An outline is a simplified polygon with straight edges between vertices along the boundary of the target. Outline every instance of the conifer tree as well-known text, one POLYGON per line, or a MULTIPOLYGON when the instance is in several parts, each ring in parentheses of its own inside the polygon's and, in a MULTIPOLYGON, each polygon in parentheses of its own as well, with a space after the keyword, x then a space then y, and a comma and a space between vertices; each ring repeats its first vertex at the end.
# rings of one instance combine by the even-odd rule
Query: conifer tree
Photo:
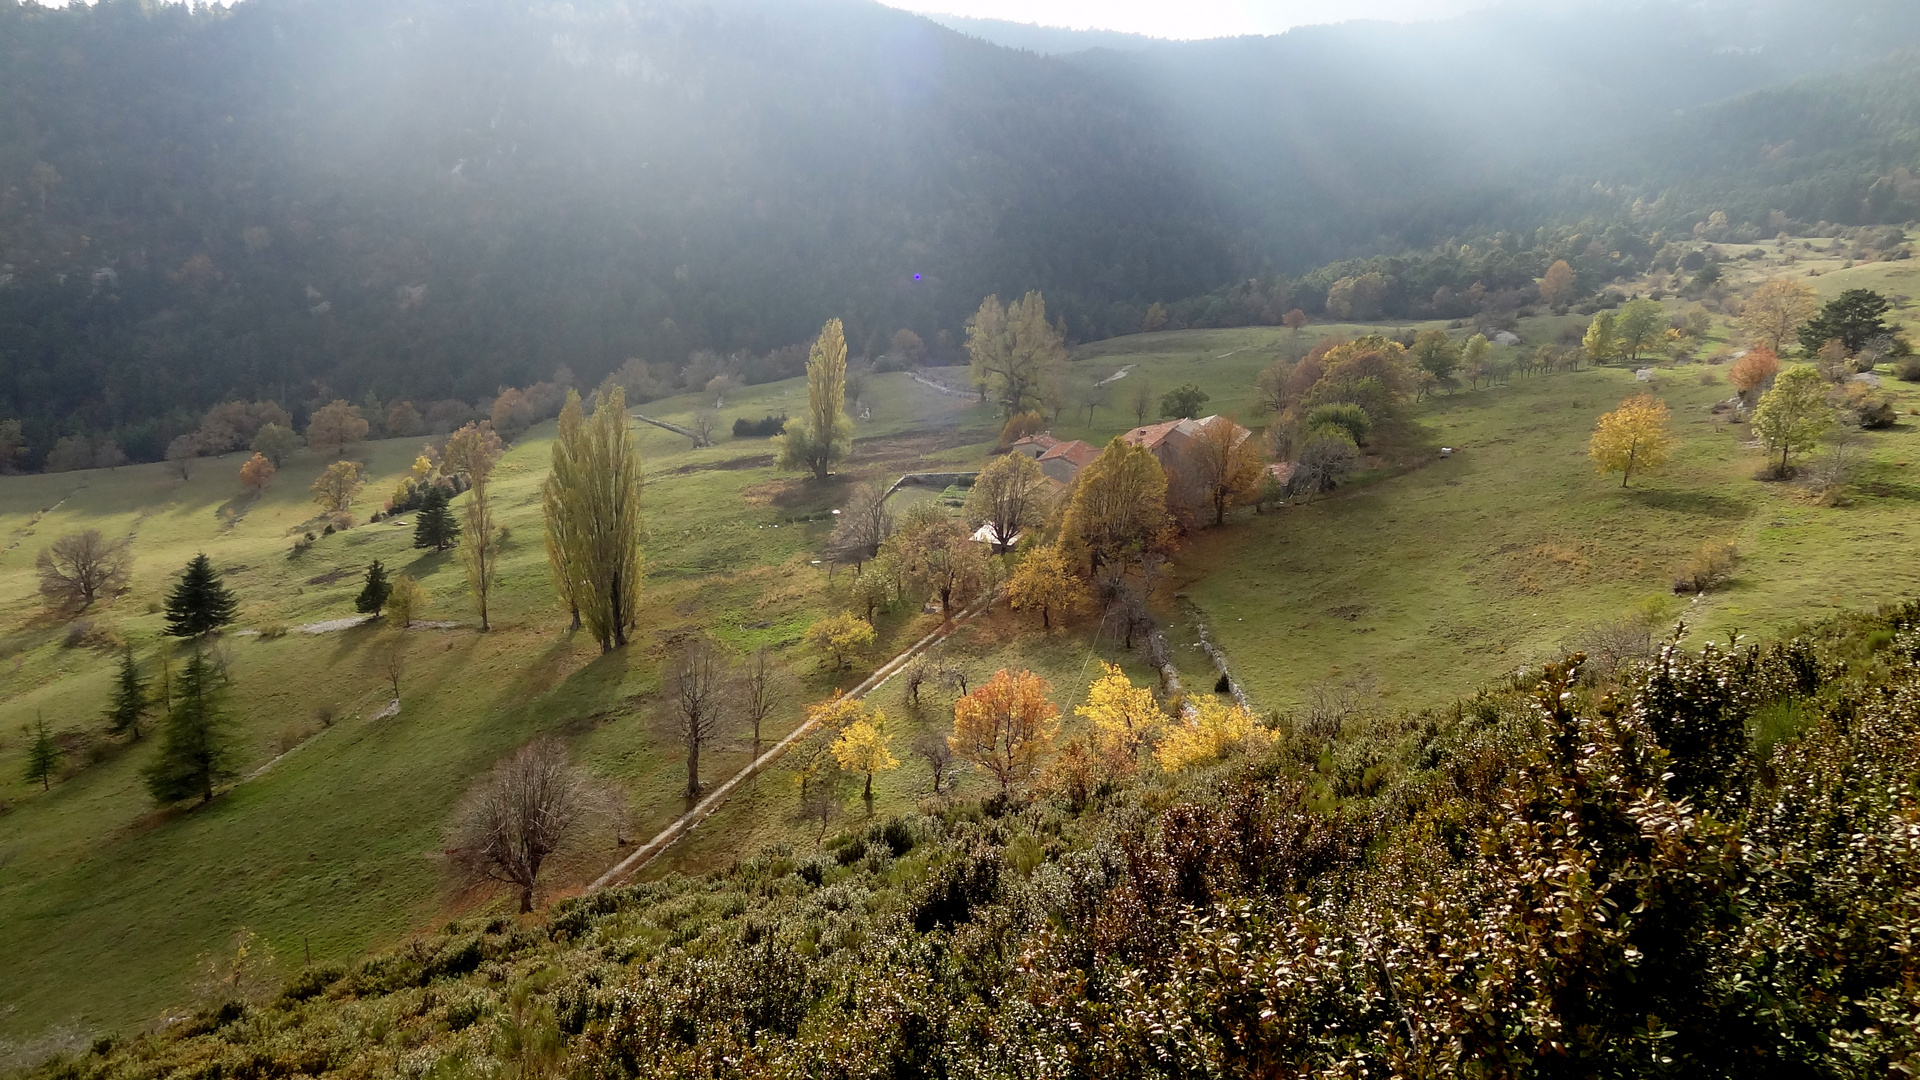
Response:
POLYGON ((445 551, 456 543, 460 534, 460 525, 449 507, 449 496, 447 490, 438 484, 427 486, 417 518, 412 547, 419 549, 430 548, 435 551, 445 551))
POLYGON ((149 690, 145 681, 140 678, 132 649, 130 645, 124 649, 107 719, 110 733, 114 735, 130 734, 132 739, 137 741, 141 735, 141 723, 150 708, 149 690))
POLYGON ((174 637, 193 638, 202 636, 234 622, 237 601, 225 586, 206 555, 201 552, 190 561, 181 579, 170 592, 166 600, 167 634, 174 637))
POLYGON ((159 756, 144 772, 146 783, 157 803, 168 804, 197 794, 203 804, 211 800, 215 783, 232 774, 229 720, 224 710, 225 680, 197 644, 179 678, 175 700, 161 728, 159 756))
POLYGON ((376 559, 368 567, 364 581, 363 589, 356 599, 355 608, 358 613, 378 616, 384 607, 392 590, 392 585, 381 562, 376 559))
POLYGON ((581 420, 577 397, 570 394, 554 449, 553 468, 543 494, 549 559, 562 594, 605 651, 624 646, 636 618, 641 572, 639 505, 642 469, 626 410, 623 389, 616 385, 597 394, 592 419, 581 420))
POLYGON ((57 769, 63 753, 59 745, 52 738, 43 717, 36 717, 36 726, 24 729, 33 737, 28 749, 24 777, 27 782, 41 782, 44 790, 50 789, 51 778, 57 769))

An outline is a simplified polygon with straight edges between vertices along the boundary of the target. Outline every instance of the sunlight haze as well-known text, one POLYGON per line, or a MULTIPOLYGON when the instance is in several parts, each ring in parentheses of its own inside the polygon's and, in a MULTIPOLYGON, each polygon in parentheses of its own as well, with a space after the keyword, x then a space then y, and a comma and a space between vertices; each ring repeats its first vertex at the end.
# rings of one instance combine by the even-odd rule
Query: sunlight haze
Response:
POLYGON ((914 11, 1076 29, 1100 29, 1174 39, 1186 39, 1279 33, 1296 26, 1366 19, 1409 21, 1443 18, 1488 6, 1472 0, 1213 0, 1173 5, 1162 0, 936 0, 932 3, 894 2, 890 5, 914 11))

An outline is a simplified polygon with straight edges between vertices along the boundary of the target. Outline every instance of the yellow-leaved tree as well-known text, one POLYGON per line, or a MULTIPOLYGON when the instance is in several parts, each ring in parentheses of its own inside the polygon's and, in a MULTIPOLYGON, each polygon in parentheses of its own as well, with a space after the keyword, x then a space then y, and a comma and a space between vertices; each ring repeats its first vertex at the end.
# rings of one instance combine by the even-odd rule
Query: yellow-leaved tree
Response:
POLYGON ((329 465, 309 488, 315 502, 327 513, 336 513, 346 510, 358 495, 364 485, 362 466, 357 462, 341 460, 329 465))
POLYGON ((1168 725, 1156 751, 1156 759, 1162 769, 1172 771, 1216 761, 1234 750, 1256 751, 1270 741, 1271 734, 1250 711, 1236 704, 1225 703, 1214 697, 1205 697, 1198 700, 1194 717, 1188 721, 1168 725))
POLYGON ((1167 480, 1158 460, 1145 447, 1133 445, 1117 435, 1077 478, 1061 526, 1061 546, 1074 561, 1085 560, 1089 573, 1097 574, 1104 563, 1131 561, 1151 552, 1164 552, 1173 545, 1174 524, 1166 502, 1167 480))
POLYGON ((848 667, 853 656, 876 640, 876 633, 871 623, 849 612, 842 612, 812 623, 802 638, 808 645, 832 658, 834 671, 848 667))
POLYGON ((1103 662, 1103 675, 1089 686, 1087 704, 1076 707, 1075 713, 1092 723, 1098 750, 1116 771, 1129 772, 1136 768, 1141 751, 1152 747, 1169 723, 1169 717, 1160 707, 1150 687, 1134 685, 1118 665, 1103 662))
POLYGON ((1008 418, 1042 407, 1050 387, 1056 382, 1067 352, 1059 331, 1047 321, 1044 297, 1036 290, 1003 308, 997 296, 988 296, 967 325, 967 343, 973 382, 995 398, 1008 418))
POLYGON ((955 701, 954 731, 947 742, 954 753, 993 774, 1002 793, 1031 778, 1038 771, 1052 747, 1058 728, 1059 709, 1048 698, 1049 687, 1045 680, 1029 671, 1014 673, 1002 668, 986 683, 955 701))
POLYGON ((1065 614, 1085 605, 1092 599, 1083 582, 1075 575, 1059 545, 1054 544, 1034 548, 1022 559, 1008 583, 1009 604, 1016 610, 1041 610, 1044 629, 1051 630, 1050 617, 1055 610, 1065 614))
POLYGON ((1635 473, 1650 471, 1664 463, 1675 440, 1668 429, 1669 411, 1664 403, 1650 395, 1643 394, 1627 400, 1615 411, 1602 415, 1590 440, 1589 455, 1603 474, 1622 473, 1624 488, 1635 473))
POLYGON ((844 458, 852 442, 852 423, 845 410, 847 348, 841 319, 830 318, 812 345, 807 363, 808 415, 789 422, 783 434, 773 437, 777 447, 777 461, 780 468, 809 471, 818 481, 827 479, 831 466, 844 458))
POLYGON ((624 645, 636 619, 641 578, 640 519, 641 462, 626 411, 623 388, 615 385, 596 394, 594 416, 585 420, 577 392, 569 391, 552 454, 552 470, 542 491, 547 551, 558 590, 574 615, 576 626, 583 623, 606 653, 624 645))
POLYGON ((1817 296, 1811 287, 1800 281, 1776 278, 1761 284, 1747 300, 1739 316, 1744 330, 1763 343, 1777 356, 1795 339, 1798 329, 1814 315, 1818 307, 1817 296))
POLYGON ((887 730, 884 712, 875 710, 861 713, 844 726, 831 745, 831 751, 841 768, 847 771, 865 774, 863 798, 870 803, 873 797, 872 786, 874 773, 895 769, 900 764, 890 751, 891 735, 887 730))
POLYGON ((1577 289, 1577 275, 1566 260, 1557 260, 1548 269, 1538 285, 1541 299, 1550 305, 1558 305, 1566 303, 1572 299, 1577 289))

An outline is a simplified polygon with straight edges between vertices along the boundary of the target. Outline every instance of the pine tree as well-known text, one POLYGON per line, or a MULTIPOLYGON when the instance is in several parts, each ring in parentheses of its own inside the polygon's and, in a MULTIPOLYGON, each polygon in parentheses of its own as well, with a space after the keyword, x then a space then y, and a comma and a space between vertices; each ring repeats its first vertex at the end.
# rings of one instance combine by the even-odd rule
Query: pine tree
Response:
POLYGON ((149 692, 146 682, 141 679, 131 646, 124 650, 107 720, 110 733, 114 735, 130 734, 133 741, 141 737, 141 723, 150 708, 149 692))
POLYGON ((234 622, 237 603, 232 593, 226 588, 206 555, 202 553, 195 556, 188 565, 181 579, 169 593, 166 603, 167 625, 165 632, 170 636, 190 638, 199 637, 234 622))
POLYGON ((356 599, 355 608, 358 613, 378 616, 385 605, 392 590, 392 585, 387 576, 383 565, 377 558, 368 566, 363 589, 356 599))
POLYGON ((211 800, 215 783, 232 774, 229 722, 224 710, 225 680, 197 645, 178 679, 176 699, 161 728, 159 757, 143 772, 150 792, 158 803, 168 804, 196 794, 203 803, 211 800))
POLYGON ((27 782, 41 782, 44 790, 50 789, 51 777, 57 769, 62 755, 62 749, 52 738, 43 717, 37 717, 36 727, 24 729, 33 737, 27 755, 25 778, 27 782))
POLYGON ((436 551, 445 551, 456 543, 460 534, 460 525, 449 508, 449 496, 445 487, 435 484, 427 487, 417 516, 413 547, 420 549, 430 548, 436 551))

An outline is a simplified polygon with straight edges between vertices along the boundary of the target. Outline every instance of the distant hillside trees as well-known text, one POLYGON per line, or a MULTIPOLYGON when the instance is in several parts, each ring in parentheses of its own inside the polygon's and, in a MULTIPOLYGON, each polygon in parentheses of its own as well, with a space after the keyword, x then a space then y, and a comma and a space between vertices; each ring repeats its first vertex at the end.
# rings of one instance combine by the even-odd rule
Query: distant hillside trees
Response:
POLYGON ((338 399, 314 411, 308 422, 306 437, 308 445, 326 456, 339 457, 349 448, 366 439, 369 433, 369 422, 362 416, 360 408, 338 399))
POLYGON ((1003 308, 997 295, 985 298, 967 325, 966 343, 973 381, 995 400, 1007 418, 1044 407, 1048 393, 1059 380, 1067 349, 1058 330, 1047 321, 1045 299, 1035 290, 1003 308))
POLYGON ((569 391, 553 446, 551 471, 542 491, 548 557, 557 590, 576 620, 583 621, 605 653, 625 645, 636 620, 641 577, 640 514, 642 467, 626 410, 624 391, 618 385, 597 393, 592 419, 584 418, 577 393, 569 391))
POLYGON ((40 551, 34 560, 40 595, 51 609, 63 612, 84 611, 97 601, 110 596, 124 586, 131 574, 132 558, 127 540, 108 540, 97 530, 90 530, 62 536, 40 551))
POLYGON ((846 415, 847 346, 841 321, 837 317, 826 322, 812 346, 807 361, 808 412, 804 417, 787 423, 782 434, 775 436, 778 463, 781 468, 807 471, 817 480, 826 480, 832 466, 847 456, 852 444, 852 420, 846 415))
POLYGON ((235 618, 237 601, 205 554, 201 552, 191 559, 179 580, 170 591, 165 601, 166 623, 165 634, 185 638, 200 638, 232 623, 235 618))
POLYGON ((233 752, 230 715, 226 712, 225 699, 228 688, 226 676, 212 663, 204 648, 196 644, 172 687, 172 704, 160 728, 157 759, 144 770, 146 784, 155 801, 164 805, 197 795, 202 803, 212 800, 215 784, 233 775, 233 752))

